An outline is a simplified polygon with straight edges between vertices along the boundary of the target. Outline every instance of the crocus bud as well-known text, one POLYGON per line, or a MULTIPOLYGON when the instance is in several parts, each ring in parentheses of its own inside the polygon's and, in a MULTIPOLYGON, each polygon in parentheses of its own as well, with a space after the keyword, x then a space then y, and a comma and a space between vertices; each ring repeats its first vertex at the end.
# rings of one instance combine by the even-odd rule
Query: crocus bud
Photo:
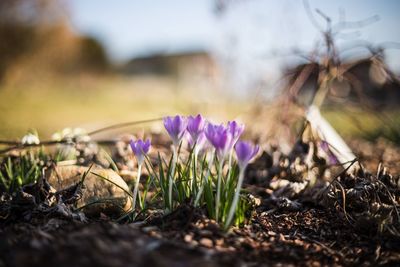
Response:
POLYGON ((141 165, 144 161, 145 156, 149 151, 151 147, 151 142, 148 138, 144 143, 142 139, 139 139, 135 141, 133 140, 130 141, 130 145, 133 152, 137 160, 139 165, 141 165))
POLYGON ((208 141, 204 132, 201 132, 197 139, 197 142, 195 143, 190 135, 188 135, 188 138, 187 138, 190 145, 192 148, 195 144, 194 150, 196 154, 198 154, 203 151, 207 149, 209 145, 208 141))
POLYGON ((230 132, 222 125, 216 125, 209 123, 206 128, 205 133, 206 136, 209 142, 213 145, 216 150, 217 154, 220 159, 224 159, 227 154, 229 149, 229 145, 231 144, 232 136, 230 132))
POLYGON ((237 142, 242 134, 244 130, 245 127, 244 124, 239 124, 235 121, 229 121, 227 125, 227 128, 230 133, 232 136, 231 142, 230 142, 229 146, 229 150, 231 150, 237 142))
POLYGON ((238 141, 235 147, 235 149, 238 161, 238 164, 241 169, 245 169, 248 164, 254 157, 258 152, 260 147, 249 142, 242 141, 238 141))
POLYGON ((204 130, 205 124, 206 122, 204 118, 199 114, 195 117, 191 116, 188 116, 187 121, 188 119, 187 126, 187 130, 191 137, 194 142, 197 142, 200 135, 204 130))
POLYGON ((187 123, 186 119, 182 116, 176 115, 177 116, 173 117, 168 116, 163 118, 163 123, 175 146, 179 146, 179 144, 186 131, 187 123))

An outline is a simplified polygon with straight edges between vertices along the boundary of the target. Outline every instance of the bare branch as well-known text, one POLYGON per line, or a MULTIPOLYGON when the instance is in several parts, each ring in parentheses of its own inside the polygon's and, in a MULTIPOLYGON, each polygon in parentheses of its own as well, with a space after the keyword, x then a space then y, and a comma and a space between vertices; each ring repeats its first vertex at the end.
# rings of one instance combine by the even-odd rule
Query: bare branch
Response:
POLYGON ((353 29, 359 29, 370 25, 380 20, 380 17, 377 15, 375 15, 368 18, 362 20, 356 21, 341 21, 335 24, 332 28, 336 31, 346 30, 353 29))
POLYGON ((117 124, 113 125, 98 129, 88 133, 89 136, 91 136, 99 133, 102 132, 115 129, 122 128, 130 126, 138 125, 147 123, 160 121, 163 119, 161 118, 154 118, 156 119, 152 119, 137 121, 122 123, 117 124))
POLYGON ((327 21, 327 22, 329 26, 331 22, 331 18, 324 13, 319 9, 316 9, 316 13, 320 15, 321 17, 327 21))
POLYGON ((311 22, 319 31, 323 32, 323 30, 321 26, 317 21, 313 14, 310 6, 308 0, 303 0, 303 4, 307 14, 311 22))

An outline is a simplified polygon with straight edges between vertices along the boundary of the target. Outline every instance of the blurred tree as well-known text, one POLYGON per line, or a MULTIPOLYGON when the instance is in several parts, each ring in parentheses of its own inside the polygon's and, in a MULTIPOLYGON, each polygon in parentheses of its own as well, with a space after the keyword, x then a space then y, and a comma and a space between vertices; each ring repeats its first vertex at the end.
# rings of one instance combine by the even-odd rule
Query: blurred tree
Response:
POLYGON ((41 77, 45 74, 69 75, 78 73, 82 71, 95 72, 107 70, 108 64, 108 59, 101 43, 91 37, 84 36, 80 37, 75 35, 69 28, 68 13, 62 0, 0 0, 0 82, 4 82, 4 80, 19 81, 27 81, 41 77))
POLYGON ((0 2, 0 81, 1 81, 8 66, 19 57, 29 51, 32 46, 32 40, 34 36, 34 28, 26 21, 21 18, 22 9, 21 7, 28 1, 18 0, 10 1, 4 0, 0 2))
POLYGON ((101 43, 96 39, 92 37, 88 36, 80 37, 80 64, 81 68, 85 69, 89 69, 95 71, 104 71, 108 69, 109 63, 108 58, 104 49, 101 43))

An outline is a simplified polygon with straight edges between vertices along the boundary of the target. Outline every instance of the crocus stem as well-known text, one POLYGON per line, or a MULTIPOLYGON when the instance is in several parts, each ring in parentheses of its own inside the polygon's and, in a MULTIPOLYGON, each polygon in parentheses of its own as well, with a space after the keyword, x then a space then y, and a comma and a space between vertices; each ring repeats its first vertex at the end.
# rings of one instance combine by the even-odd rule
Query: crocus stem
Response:
POLYGON ((169 184, 168 199, 169 211, 172 211, 173 206, 172 203, 172 197, 173 179, 177 162, 177 150, 176 146, 173 146, 173 156, 172 167, 171 172, 169 178, 169 184))
POLYGON ((139 183, 140 182, 141 170, 142 164, 138 164, 138 167, 137 176, 134 189, 133 198, 133 209, 137 208, 136 207, 136 201, 138 193, 139 183))
MULTIPOLYGON (((208 180, 210 173, 210 167, 214 159, 214 155, 213 151, 209 157, 208 163, 208 167, 209 166, 207 170, 206 176, 200 181, 200 185, 201 184, 195 200, 194 206, 197 207, 204 189, 204 187, 208 180)), ((200 178, 204 176, 202 175, 203 171, 203 167, 201 163, 200 168, 200 170, 199 175, 200 173, 200 178)))
MULTIPOLYGON (((195 194, 195 190, 197 186, 196 170, 197 166, 197 158, 196 151, 194 151, 192 157, 193 160, 192 163, 193 168, 191 169, 192 175, 190 176, 191 178, 189 182, 189 187, 190 187, 189 191, 191 191, 189 195, 191 195, 195 194)), ((193 149, 195 149, 194 147, 193 149)))
POLYGON ((232 162, 233 149, 231 149, 229 153, 228 166, 227 184, 229 184, 231 172, 232 162))
POLYGON ((215 208, 216 216, 216 222, 220 221, 219 220, 219 208, 220 204, 221 186, 221 179, 223 168, 223 164, 224 160, 222 159, 220 159, 218 172, 217 185, 217 189, 216 204, 215 208))
POLYGON ((236 189, 232 203, 229 211, 227 219, 225 223, 225 229, 228 229, 229 225, 230 226, 236 210, 240 194, 240 192, 242 185, 244 177, 245 169, 245 167, 241 168, 240 169, 238 182, 236 188, 236 189))
MULTIPOLYGON (((200 183, 198 180, 197 174, 201 174, 201 170, 200 172, 197 172, 198 166, 198 156, 199 152, 196 148, 194 155, 194 182, 193 193, 196 194, 198 192, 201 181, 201 175, 200 178, 200 183)), ((200 169, 202 169, 202 166, 200 166, 200 169)))

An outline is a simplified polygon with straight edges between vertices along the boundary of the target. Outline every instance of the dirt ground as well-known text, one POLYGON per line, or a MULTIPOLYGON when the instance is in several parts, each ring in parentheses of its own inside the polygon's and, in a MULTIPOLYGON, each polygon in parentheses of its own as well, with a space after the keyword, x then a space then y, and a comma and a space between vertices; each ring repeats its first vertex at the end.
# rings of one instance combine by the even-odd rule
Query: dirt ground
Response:
MULTIPOLYGON (((342 176, 338 178, 337 184, 344 189, 337 195, 348 194, 334 202, 315 200, 313 191, 284 198, 275 198, 272 189, 265 185, 271 181, 248 178, 246 187, 260 202, 248 224, 241 228, 233 228, 227 233, 223 232, 216 223, 206 218, 204 210, 182 205, 176 212, 163 217, 154 213, 146 222, 128 223, 115 223, 104 217, 82 222, 78 219, 61 213, 34 213, 25 218, 21 212, 18 220, 0 220, 0 266, 125 266, 321 266, 400 266, 400 239, 397 231, 400 223, 393 210, 389 208, 391 201, 399 200, 400 192, 392 189, 393 179, 398 182, 400 170, 400 149, 384 141, 372 144, 364 141, 356 140, 350 142, 350 146, 354 149, 365 167, 375 173, 378 165, 382 160, 391 173, 397 175, 377 174, 377 178, 350 177, 342 176), (383 216, 380 208, 367 223, 356 216, 366 211, 359 208, 357 200, 367 201, 372 208, 374 204, 368 197, 372 195, 371 191, 360 195, 352 203, 350 188, 358 188, 361 183, 364 187, 371 186, 377 193, 380 205, 390 210, 383 216), (382 190, 374 185, 377 179, 385 185, 382 190), (390 192, 387 201, 384 192, 390 192), (381 214, 380 219, 376 219, 376 214, 381 214), (382 224, 383 228, 376 227, 382 224)), ((251 168, 268 168, 267 160, 262 157, 251 168)), ((400 208, 394 204, 395 211, 400 208)))

